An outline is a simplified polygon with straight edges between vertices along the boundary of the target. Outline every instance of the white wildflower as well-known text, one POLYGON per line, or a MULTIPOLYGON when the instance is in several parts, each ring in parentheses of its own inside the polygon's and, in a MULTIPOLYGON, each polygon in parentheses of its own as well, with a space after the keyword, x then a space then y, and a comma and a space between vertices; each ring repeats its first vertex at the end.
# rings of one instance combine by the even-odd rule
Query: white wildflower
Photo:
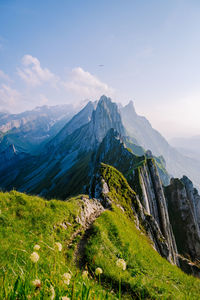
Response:
POLYGON ((62 244, 58 242, 56 242, 55 245, 55 249, 59 251, 60 253, 62 250, 62 244))
POLYGON ((40 250, 40 246, 37 244, 36 244, 33 249, 37 251, 40 250))
POLYGON ((36 279, 32 281, 32 284, 36 287, 40 287, 41 285, 41 281, 38 279, 36 279))
POLYGON ((53 286, 51 284, 50 288, 51 294, 50 300, 54 300, 55 296, 55 291, 53 286))
POLYGON ((30 256, 31 261, 35 263, 39 260, 39 254, 37 252, 33 252, 30 256))
POLYGON ((87 272, 86 270, 82 272, 82 276, 85 281, 88 277, 88 270, 87 272))
POLYGON ((66 296, 64 296, 60 299, 65 300, 70 300, 70 298, 66 296))
POLYGON ((99 275, 103 273, 102 269, 99 267, 97 269, 96 267, 95 274, 98 275, 99 275))
POLYGON ((123 270, 126 270, 126 262, 122 259, 118 259, 116 262, 117 267, 118 267, 123 270))
POLYGON ((71 278, 71 274, 69 273, 64 273, 63 276, 63 280, 64 284, 69 285, 70 283, 71 278))

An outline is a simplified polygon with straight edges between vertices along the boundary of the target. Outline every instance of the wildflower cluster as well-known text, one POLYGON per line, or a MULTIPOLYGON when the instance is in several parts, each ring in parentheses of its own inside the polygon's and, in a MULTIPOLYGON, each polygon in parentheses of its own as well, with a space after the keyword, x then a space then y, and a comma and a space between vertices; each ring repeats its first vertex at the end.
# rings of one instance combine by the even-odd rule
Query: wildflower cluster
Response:
POLYGON ((69 273, 64 273, 63 276, 63 283, 67 285, 71 284, 70 283, 71 278, 71 274, 69 273))
POLYGON ((126 270, 126 262, 122 259, 118 259, 116 262, 117 267, 118 267, 124 271, 126 270))
POLYGON ((37 252, 33 252, 30 256, 30 258, 33 263, 37 263, 40 257, 38 253, 37 252))
MULTIPOLYGON (((35 251, 39 251, 40 249, 40 245, 37 244, 33 246, 34 252, 31 253, 30 258, 30 259, 33 263, 37 263, 38 262, 40 257, 38 253, 35 251)), ((65 285, 69 285, 70 283, 71 278, 71 274, 69 273, 64 273, 62 277, 63 277, 63 282, 65 285)), ((32 285, 37 289, 41 287, 41 280, 37 278, 36 279, 32 281, 32 285)), ((54 245, 54 249, 57 251, 61 252, 62 250, 62 244, 58 242, 57 241, 54 245)), ((55 297, 55 291, 53 286, 51 284, 50 288, 50 292, 51 294, 50 299, 53 300, 55 297)), ((63 296, 62 299, 64 300, 68 300, 70 299, 66 296, 63 296)))

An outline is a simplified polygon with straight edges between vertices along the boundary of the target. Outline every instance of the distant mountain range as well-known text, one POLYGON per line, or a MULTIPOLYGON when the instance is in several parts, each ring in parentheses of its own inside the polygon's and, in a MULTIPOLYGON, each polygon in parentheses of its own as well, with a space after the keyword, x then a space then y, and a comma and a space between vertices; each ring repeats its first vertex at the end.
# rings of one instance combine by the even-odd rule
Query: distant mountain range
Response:
POLYGON ((18 151, 31 153, 35 151, 41 143, 43 143, 51 138, 57 134, 66 123, 72 117, 75 112, 73 106, 69 105, 59 105, 57 106, 51 106, 53 107, 46 106, 38 107, 33 110, 24 112, 19 114, 0 113, 0 153, 13 144, 18 151))
MULTIPOLYGON (((154 154, 171 176, 179 177, 186 175, 191 178, 195 185, 200 189, 200 162, 194 159, 180 153, 168 143, 160 133, 154 129, 146 118, 141 116, 137 115, 132 101, 127 105, 123 107, 111 102, 110 98, 102 96, 98 102, 90 102, 79 112, 75 114, 74 109, 69 105, 49 107, 45 106, 39 107, 34 110, 15 115, 4 113, 0 114, 0 136, 1 140, 0 145, 1 161, 6 160, 4 165, 2 161, 1 170, 8 164, 6 157, 13 157, 14 164, 23 157, 29 157, 23 160, 23 166, 28 159, 28 166, 25 171, 21 172, 20 168, 15 171, 20 174, 20 180, 15 178, 10 177, 8 186, 6 178, 5 188, 14 186, 24 190, 46 195, 46 190, 51 194, 50 190, 55 191, 55 185, 59 186, 58 182, 63 180, 61 175, 65 174, 65 186, 68 187, 67 179, 71 169, 75 168, 84 153, 88 153, 88 160, 90 160, 90 153, 97 149, 111 127, 116 130, 127 146, 137 155, 144 155, 145 151, 150 150, 154 154), (51 182, 45 179, 51 177, 51 182), (33 165, 29 162, 33 161, 33 165)), ((166 185, 169 181, 165 175, 162 182, 166 185)), ((1 185, 4 186, 5 179, 3 175, 1 185)), ((12 170, 12 159, 10 159, 9 164, 12 170)), ((82 162, 86 160, 85 155, 82 162)))

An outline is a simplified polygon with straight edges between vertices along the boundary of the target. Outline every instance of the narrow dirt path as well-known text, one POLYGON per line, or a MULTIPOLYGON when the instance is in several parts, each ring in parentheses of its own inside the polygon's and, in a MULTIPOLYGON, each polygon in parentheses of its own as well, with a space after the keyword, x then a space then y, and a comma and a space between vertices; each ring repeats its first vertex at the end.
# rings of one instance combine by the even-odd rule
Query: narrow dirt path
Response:
POLYGON ((87 241, 90 235, 92 225, 96 219, 100 216, 103 211, 105 210, 99 201, 95 199, 90 199, 82 197, 83 204, 81 210, 78 217, 77 218, 77 222, 82 225, 77 231, 72 234, 71 238, 67 242, 67 246, 68 248, 72 247, 74 243, 76 238, 80 235, 81 237, 80 241, 77 244, 74 253, 74 261, 77 266, 81 269, 84 267, 85 263, 84 254, 87 241))
POLYGON ((91 234, 92 228, 92 226, 96 219, 101 215, 102 211, 101 212, 97 212, 97 214, 92 215, 90 221, 85 228, 84 234, 83 234, 81 239, 78 243, 74 253, 74 260, 77 266, 81 269, 83 269, 85 265, 86 262, 85 257, 85 248, 88 240, 91 234))

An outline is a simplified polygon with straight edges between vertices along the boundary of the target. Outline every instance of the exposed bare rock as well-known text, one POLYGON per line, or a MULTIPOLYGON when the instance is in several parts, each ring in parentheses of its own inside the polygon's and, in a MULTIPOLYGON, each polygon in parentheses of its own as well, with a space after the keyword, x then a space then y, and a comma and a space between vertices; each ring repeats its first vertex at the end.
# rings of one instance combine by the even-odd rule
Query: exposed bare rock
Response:
MULTIPOLYGON (((168 211, 166 201, 162 184, 154 161, 152 158, 148 158, 146 162, 139 168, 135 176, 139 176, 137 181, 140 185, 141 190, 140 193, 140 198, 142 202, 144 207, 149 215, 153 216, 156 221, 161 232, 167 242, 169 250, 169 260, 177 264, 178 264, 177 257, 177 249, 175 240, 174 236, 169 219, 168 211)), ((151 157, 150 152, 149 152, 147 157, 151 157)))
POLYGON ((77 217, 76 221, 84 227, 86 227, 94 221, 104 210, 103 206, 101 204, 98 200, 94 199, 90 199, 86 197, 83 197, 82 200, 83 203, 80 209, 80 212, 77 217))
POLYGON ((198 210, 195 209, 199 205, 198 201, 199 197, 191 182, 188 178, 184 176, 181 180, 172 178, 170 184, 165 191, 168 202, 169 215, 175 237, 178 250, 179 253, 195 261, 195 260, 200 258, 200 240, 199 219, 198 210))
POLYGON ((200 278, 200 269, 196 264, 191 262, 191 261, 184 257, 180 255, 178 256, 180 268, 186 273, 194 276, 200 278))

